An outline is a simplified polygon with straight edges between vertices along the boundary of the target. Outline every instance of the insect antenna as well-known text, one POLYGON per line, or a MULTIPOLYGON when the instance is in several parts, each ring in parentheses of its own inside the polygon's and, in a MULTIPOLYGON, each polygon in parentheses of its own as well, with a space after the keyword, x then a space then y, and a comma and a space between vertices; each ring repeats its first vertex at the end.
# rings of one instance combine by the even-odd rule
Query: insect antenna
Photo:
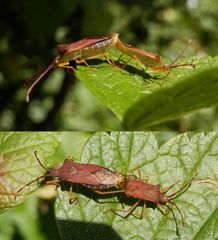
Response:
MULTIPOLYGON (((182 213, 180 209, 177 204, 172 201, 171 200, 177 197, 181 194, 188 189, 191 183, 196 177, 198 175, 197 171, 192 178, 183 186, 177 191, 172 194, 168 196, 166 196, 167 200, 166 203, 168 203, 174 206, 175 206, 181 217, 182 223, 183 227, 184 225, 184 218, 182 213)), ((165 191, 164 192, 170 191, 168 190, 171 189, 178 181, 172 185, 165 191)), ((167 207, 170 209, 169 206, 165 205, 167 207)))
MULTIPOLYGON (((167 207, 172 214, 173 216, 173 218, 175 222, 176 227, 176 231, 177 237, 179 235, 179 231, 178 224, 175 214, 173 210, 170 206, 166 205, 160 205, 163 206, 167 207)), ((181 217, 182 219, 184 218, 182 217, 181 217)), ((181 213, 180 210, 179 212, 181 213)))
POLYGON ((179 180, 177 181, 173 184, 171 185, 161 192, 163 194, 165 194, 166 193, 178 183, 181 181, 179 180))
POLYGON ((34 151, 34 154, 37 160, 40 165, 44 170, 48 171, 48 168, 45 167, 40 160, 37 154, 37 151, 34 151))
POLYGON ((46 67, 38 73, 31 78, 36 78, 36 79, 33 83, 28 90, 26 94, 26 102, 29 103, 29 97, 33 89, 40 81, 53 67, 54 69, 54 67, 56 64, 58 60, 58 58, 55 58, 53 62, 46 67))
POLYGON ((178 60, 182 57, 187 49, 191 43, 191 41, 190 39, 184 48, 178 55, 175 59, 176 60, 173 60, 170 64, 166 64, 165 67, 168 68, 175 68, 183 66, 190 66, 194 68, 195 66, 196 65, 189 63, 191 64, 181 64, 175 65, 178 60))
POLYGON ((181 217, 183 227, 184 225, 184 218, 182 213, 180 209, 177 204, 171 201, 168 201, 169 204, 171 204, 176 207, 176 208, 180 215, 181 217))
POLYGON ((170 199, 172 199, 178 197, 178 194, 179 196, 182 192, 187 190, 187 189, 190 185, 193 180, 197 177, 198 173, 196 172, 194 176, 182 187, 177 191, 172 194, 168 196, 166 196, 170 199))
MULTIPOLYGON (((42 178, 45 178, 46 176, 47 175, 43 175, 39 177, 38 177, 35 179, 26 184, 22 187, 16 192, 17 194, 23 190, 25 188, 35 182, 42 178)), ((17 195, 15 195, 14 200, 16 200, 17 195)))
POLYGON ((25 80, 24 84, 23 84, 22 88, 26 90, 26 86, 30 83, 32 79, 36 79, 40 76, 42 76, 40 75, 44 73, 44 71, 49 67, 47 66, 45 67, 41 70, 32 76, 31 77, 31 78, 25 80))
MULTIPOLYGON (((23 189, 35 182, 42 178, 44 178, 48 175, 47 174, 43 174, 45 175, 40 176, 26 184, 17 191, 16 194, 20 193, 23 189)), ((49 170, 45 167, 44 167, 42 163, 39 159, 37 155, 37 151, 34 151, 34 154, 37 160, 40 165, 44 170, 48 171, 49 170)), ((15 195, 14 200, 16 200, 17 195, 15 195)))

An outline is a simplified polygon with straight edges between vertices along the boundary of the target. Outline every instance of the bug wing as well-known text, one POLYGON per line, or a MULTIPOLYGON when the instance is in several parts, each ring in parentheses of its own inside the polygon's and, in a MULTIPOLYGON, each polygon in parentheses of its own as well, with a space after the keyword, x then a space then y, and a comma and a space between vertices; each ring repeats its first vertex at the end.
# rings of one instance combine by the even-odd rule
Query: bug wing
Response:
POLYGON ((58 175, 60 179, 74 183, 84 184, 89 185, 97 186, 98 184, 99 186, 106 185, 116 185, 117 177, 116 173, 106 168, 97 165, 91 164, 76 163, 71 160, 67 159, 64 163, 59 169, 58 175))
POLYGON ((135 198, 149 201, 157 203, 158 201, 159 203, 160 190, 160 186, 158 185, 149 184, 142 181, 140 179, 134 178, 129 177, 129 178, 123 187, 126 191, 126 193, 127 195, 135 198))
POLYGON ((63 54, 67 51, 76 51, 83 48, 98 42, 104 41, 111 38, 117 34, 110 34, 112 35, 107 35, 99 37, 88 37, 72 43, 70 44, 62 44, 58 45, 58 50, 59 54, 63 54))

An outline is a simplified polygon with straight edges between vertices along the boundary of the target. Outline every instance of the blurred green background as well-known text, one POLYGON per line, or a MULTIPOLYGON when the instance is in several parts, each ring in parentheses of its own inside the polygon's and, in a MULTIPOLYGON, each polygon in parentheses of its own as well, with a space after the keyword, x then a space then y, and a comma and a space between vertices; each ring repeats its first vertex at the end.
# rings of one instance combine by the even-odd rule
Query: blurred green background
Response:
MULTIPOLYGON (((0 130, 113 130, 122 129, 122 125, 115 115, 96 99, 79 80, 74 78, 63 69, 57 69, 50 73, 34 91, 31 97, 32 101, 28 105, 25 101, 25 92, 22 86, 26 80, 43 67, 49 64, 57 53, 56 44, 73 42, 88 36, 103 35, 116 32, 120 33, 120 38, 125 42, 149 51, 157 52, 162 56, 172 60, 184 47, 188 39, 192 39, 191 47, 186 51, 185 56, 216 56, 218 51, 218 33, 217 29, 218 13, 218 0, 157 0, 153 1, 137 0, 97 0, 93 1, 77 0, 50 1, 40 0, 0 1, 0 102, 0 130)), ((200 129, 209 130, 218 130, 218 123, 217 118, 218 114, 217 106, 209 109, 190 114, 178 120, 174 120, 151 129, 179 130, 184 131, 200 129)))

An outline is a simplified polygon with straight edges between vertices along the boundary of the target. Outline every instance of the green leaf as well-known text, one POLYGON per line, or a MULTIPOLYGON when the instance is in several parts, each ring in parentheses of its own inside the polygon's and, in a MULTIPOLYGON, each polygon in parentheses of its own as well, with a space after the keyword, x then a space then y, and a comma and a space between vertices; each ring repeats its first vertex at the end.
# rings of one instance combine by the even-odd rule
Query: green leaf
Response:
MULTIPOLYGON (((115 194, 111 196, 103 195, 97 195, 98 199, 101 203, 96 201, 96 194, 88 190, 83 193, 74 193, 78 198, 78 203, 70 205, 68 201, 68 195, 67 191, 59 191, 59 198, 57 199, 55 208, 58 225, 63 239, 68 240, 73 236, 75 240, 86 239, 99 239, 103 240, 107 239, 156 239, 216 239, 218 235, 217 224, 218 210, 218 178, 216 174, 218 173, 218 133, 212 133, 206 134, 200 133, 190 136, 187 134, 182 134, 174 137, 159 147, 156 138, 152 133, 146 132, 112 132, 111 134, 103 133, 98 133, 92 136, 85 146, 81 158, 81 162, 98 164, 113 169, 113 168, 124 174, 128 173, 132 174, 131 170, 140 168, 142 176, 149 177, 148 182, 154 184, 160 183, 161 189, 165 189, 172 184, 180 180, 166 195, 169 195, 178 190, 191 179, 194 174, 198 171, 198 176, 194 180, 189 188, 177 198, 172 200, 178 205, 185 219, 185 226, 183 227, 181 222, 181 218, 176 208, 169 204, 173 210, 179 231, 177 236, 175 220, 171 212, 161 208, 152 208, 148 203, 143 219, 139 219, 135 216, 131 216, 124 218, 107 210, 113 208, 123 209, 119 201, 121 201, 126 210, 133 204, 133 198, 128 198, 123 194, 115 194)), ((143 207, 139 206, 134 210, 134 214, 140 214, 143 207)), ((118 212, 122 215, 126 215, 126 213, 118 212)))
MULTIPOLYGON (((80 66, 76 72, 76 76, 80 79, 97 99, 108 107, 112 111, 116 114, 119 119, 122 119, 127 109, 136 102, 143 93, 143 89, 145 89, 145 85, 142 76, 138 75, 134 75, 119 68, 110 65, 106 62, 100 61, 100 64, 91 65, 91 68, 80 66)), ((144 76, 143 72, 141 69, 140 73, 144 76)), ((135 72, 136 69, 133 68, 135 72)))
POLYGON ((149 96, 145 97, 132 106, 126 113, 124 119, 124 125, 126 129, 131 129, 138 130, 147 128, 151 126, 156 125, 174 118, 179 117, 191 112, 217 104, 218 100, 218 64, 216 67, 205 69, 207 70, 198 71, 177 84, 176 85, 161 89, 161 90, 156 92, 149 96))
MULTIPOLYGON (((107 106, 110 110, 114 112, 119 119, 124 122, 125 129, 143 129, 183 115, 190 112, 216 104, 218 99, 217 93, 218 89, 218 70, 217 58, 213 58, 199 59, 194 57, 189 59, 181 59, 177 64, 193 63, 197 66, 194 70, 186 67, 176 68, 171 70, 170 74, 155 72, 145 66, 137 65, 135 61, 131 60, 123 70, 122 66, 130 59, 124 55, 120 61, 116 62, 117 68, 102 60, 96 61, 88 68, 84 66, 79 66, 76 75, 86 86, 98 100, 107 106)), ((119 54, 115 51, 111 53, 113 59, 118 59, 119 54)))
POLYGON ((55 148, 57 147, 58 141, 58 137, 57 133, 38 132, 26 132, 28 133, 13 132, 7 133, 1 132, 0 135, 0 209, 12 207, 18 204, 23 201, 24 197, 31 192, 36 189, 36 184, 31 185, 27 187, 17 197, 15 202, 14 198, 17 194, 17 190, 32 180, 40 176, 44 172, 36 160, 34 155, 34 151, 37 151, 40 159, 44 164, 44 158, 54 153, 55 148))

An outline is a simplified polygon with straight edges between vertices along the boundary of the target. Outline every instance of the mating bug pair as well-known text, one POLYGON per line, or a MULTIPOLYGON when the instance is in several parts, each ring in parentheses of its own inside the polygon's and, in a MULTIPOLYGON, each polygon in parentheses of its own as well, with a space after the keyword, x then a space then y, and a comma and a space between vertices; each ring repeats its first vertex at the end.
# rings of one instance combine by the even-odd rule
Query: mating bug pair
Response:
MULTIPOLYGON (((66 181, 71 183, 69 194, 70 203, 72 203, 72 184, 75 183, 80 184, 86 187, 91 189, 98 194, 106 195, 107 194, 123 193, 127 196, 137 199, 137 202, 133 204, 127 212, 129 213, 124 217, 128 217, 141 202, 143 202, 143 206, 141 214, 141 218, 143 217, 146 204, 145 206, 146 201, 152 202, 157 205, 161 207, 167 206, 167 203, 172 205, 176 207, 181 217, 184 226, 184 218, 178 206, 171 200, 179 195, 188 188, 193 180, 197 175, 197 173, 185 184, 177 191, 170 195, 166 197, 164 194, 170 190, 177 182, 172 185, 163 191, 161 191, 159 183, 156 185, 147 183, 141 180, 141 175, 139 169, 138 172, 139 178, 131 175, 123 175, 117 171, 113 171, 104 167, 98 165, 92 164, 78 163, 74 162, 72 158, 67 158, 61 167, 52 169, 50 170, 44 167, 37 155, 36 150, 34 153, 37 160, 43 169, 47 171, 47 173, 35 179, 28 183, 17 191, 15 198, 16 199, 17 195, 25 188, 40 179, 47 177, 54 177, 58 180, 50 181, 59 185, 59 181, 66 181), (102 191, 113 187, 118 187, 120 190, 108 191, 102 191)), ((113 208, 112 211, 116 211, 113 208)))
POLYGON ((184 49, 176 59, 169 64, 163 64, 159 55, 150 52, 144 51, 126 44, 121 41, 118 33, 112 34, 100 37, 90 37, 74 42, 70 44, 61 44, 57 46, 58 54, 52 62, 52 63, 35 75, 33 77, 35 80, 28 90, 26 94, 26 101, 29 102, 29 97, 32 90, 45 75, 52 69, 57 67, 64 68, 75 71, 75 69, 70 65, 70 61, 74 60, 77 63, 85 63, 88 67, 86 60, 91 59, 95 59, 101 57, 106 57, 109 63, 115 65, 108 52, 108 50, 114 46, 122 53, 130 57, 130 60, 125 63, 124 68, 131 59, 135 59, 139 63, 147 66, 157 71, 168 72, 172 68, 183 66, 190 66, 194 67, 194 64, 185 64, 175 65, 177 60, 181 57, 184 52, 184 49))

